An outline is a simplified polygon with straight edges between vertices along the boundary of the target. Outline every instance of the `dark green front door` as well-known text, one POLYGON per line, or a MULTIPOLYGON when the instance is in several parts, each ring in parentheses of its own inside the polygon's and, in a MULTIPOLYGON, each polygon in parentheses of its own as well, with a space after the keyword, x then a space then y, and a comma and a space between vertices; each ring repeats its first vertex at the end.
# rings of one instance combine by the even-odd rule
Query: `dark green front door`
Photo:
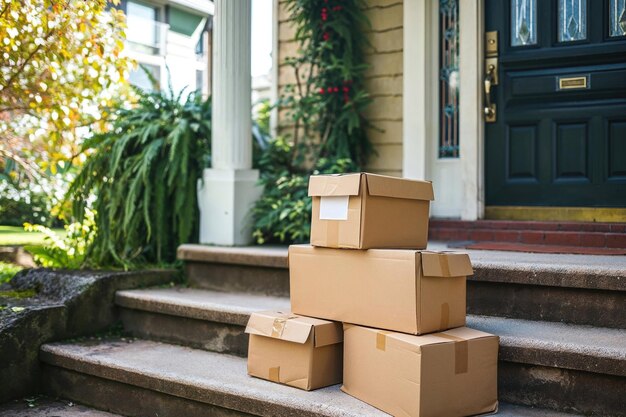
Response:
POLYGON ((496 105, 496 122, 485 124, 486 205, 494 206, 626 207, 626 15, 625 0, 485 0, 485 31, 498 31, 498 83, 491 91, 492 100, 496 105))

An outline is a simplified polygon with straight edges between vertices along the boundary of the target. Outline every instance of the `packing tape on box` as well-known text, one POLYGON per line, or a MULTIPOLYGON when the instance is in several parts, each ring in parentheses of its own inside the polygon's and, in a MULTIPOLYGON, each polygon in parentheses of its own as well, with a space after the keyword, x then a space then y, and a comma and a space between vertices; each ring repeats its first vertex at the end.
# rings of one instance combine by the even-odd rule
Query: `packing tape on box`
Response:
POLYGON ((468 341, 460 337, 442 333, 436 333, 435 336, 454 341, 455 359, 455 374, 460 374, 467 373, 468 369, 468 341))
POLYGON ((386 351, 386 341, 387 337, 385 336, 390 332, 380 331, 376 333, 376 348, 379 350, 386 351))
POLYGON ((448 303, 443 303, 442 302, 441 307, 440 329, 441 330, 446 330, 450 327, 449 326, 450 308, 448 303))
POLYGON ((269 372, 268 379, 271 381, 276 382, 280 382, 279 379, 280 367, 271 367, 273 368, 269 368, 269 372))
POLYGON ((450 276, 450 271, 449 267, 448 258, 445 254, 439 254, 438 258, 442 275, 443 276, 450 276))
POLYGON ((338 247, 339 235, 339 221, 327 220, 327 242, 330 247, 338 247))
POLYGON ((275 318, 273 322, 272 328, 271 337, 278 338, 282 337, 282 334, 284 330, 286 322, 290 319, 297 318, 297 316, 289 316, 285 317, 275 318))

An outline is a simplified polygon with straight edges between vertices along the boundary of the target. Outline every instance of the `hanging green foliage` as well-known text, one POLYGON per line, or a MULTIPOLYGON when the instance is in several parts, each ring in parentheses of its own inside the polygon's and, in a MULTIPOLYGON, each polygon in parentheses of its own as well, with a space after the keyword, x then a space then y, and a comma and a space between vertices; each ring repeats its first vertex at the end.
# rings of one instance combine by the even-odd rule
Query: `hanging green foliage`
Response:
POLYGON ((349 158, 362 167, 373 150, 364 128, 368 125, 362 113, 371 100, 364 88, 364 74, 369 65, 364 62, 364 49, 368 45, 362 29, 369 27, 369 22, 363 11, 366 4, 364 0, 287 0, 285 6, 293 20, 296 29, 295 38, 299 45, 298 55, 285 61, 294 71, 295 83, 287 87, 280 104, 288 110, 288 122, 292 125, 293 163, 314 167, 320 158, 349 158))
POLYGON ((73 215, 81 220, 86 206, 91 204, 96 213, 95 221, 98 232, 88 252, 87 261, 96 266, 111 265, 129 267, 139 263, 167 263, 175 261, 177 248, 181 243, 197 242, 199 217, 196 192, 196 180, 201 177, 202 169, 208 165, 211 131, 211 103, 194 94, 189 95, 185 102, 181 104, 181 98, 161 93, 138 92, 139 98, 137 105, 131 108, 118 110, 112 127, 107 133, 97 134, 85 142, 83 151, 90 155, 68 191, 67 199, 73 202, 73 215))

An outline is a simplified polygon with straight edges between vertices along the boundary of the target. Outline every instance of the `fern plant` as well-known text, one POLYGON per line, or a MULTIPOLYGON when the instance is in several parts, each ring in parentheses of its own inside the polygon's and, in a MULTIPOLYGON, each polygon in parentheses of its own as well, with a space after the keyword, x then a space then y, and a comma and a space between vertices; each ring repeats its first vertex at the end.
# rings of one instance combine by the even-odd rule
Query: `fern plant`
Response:
POLYGON ((95 225, 95 213, 87 208, 82 221, 73 223, 65 226, 65 235, 61 236, 50 229, 42 225, 35 225, 28 223, 23 224, 25 231, 32 232, 38 232, 44 234, 44 242, 41 246, 29 245, 24 248, 33 255, 35 261, 41 266, 55 268, 77 269, 84 265, 88 248, 91 246, 96 235, 97 229, 95 225))
POLYGON ((199 218, 196 191, 196 183, 205 167, 209 165, 209 157, 211 130, 211 102, 191 93, 183 103, 180 96, 158 92, 151 93, 138 91, 139 97, 137 105, 129 109, 120 109, 116 113, 112 128, 106 133, 96 134, 85 142, 82 151, 90 155, 70 187, 66 198, 72 202, 74 216, 81 218, 85 208, 91 204, 97 213, 95 219, 98 233, 88 252, 88 262, 93 266, 121 266, 127 268, 142 263, 169 263, 175 261, 176 249, 179 244, 193 242, 197 239, 199 218))

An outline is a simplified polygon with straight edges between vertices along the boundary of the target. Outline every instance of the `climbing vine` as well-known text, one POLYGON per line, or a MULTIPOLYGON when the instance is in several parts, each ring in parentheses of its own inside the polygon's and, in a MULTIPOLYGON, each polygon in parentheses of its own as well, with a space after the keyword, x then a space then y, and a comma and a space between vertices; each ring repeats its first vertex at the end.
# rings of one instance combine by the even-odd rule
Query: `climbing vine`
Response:
POLYGON ((363 11, 365 0, 287 0, 280 5, 287 11, 295 28, 295 39, 299 47, 297 55, 286 59, 284 65, 293 71, 294 82, 286 87, 278 104, 280 109, 286 111, 279 130, 284 135, 271 142, 259 161, 264 192, 253 209, 254 237, 257 243, 280 242, 304 242, 308 240, 310 231, 311 201, 307 194, 308 178, 311 174, 359 171, 373 150, 366 134, 367 122, 362 113, 371 100, 364 88, 364 75, 368 66, 364 60, 364 51, 368 44, 362 30, 370 25, 363 11))
POLYGON ((320 158, 338 159, 343 158, 351 159, 357 166, 363 166, 372 150, 365 129, 367 123, 363 116, 363 110, 372 101, 364 88, 364 73, 368 66, 364 61, 364 49, 367 44, 362 29, 368 26, 369 22, 363 11, 365 4, 364 0, 287 0, 285 6, 295 25, 295 39, 299 45, 298 55, 287 59, 285 63, 293 69, 295 81, 286 88, 281 104, 287 109, 288 121, 291 125, 294 163, 298 164, 310 157, 306 166, 316 167, 320 158))

